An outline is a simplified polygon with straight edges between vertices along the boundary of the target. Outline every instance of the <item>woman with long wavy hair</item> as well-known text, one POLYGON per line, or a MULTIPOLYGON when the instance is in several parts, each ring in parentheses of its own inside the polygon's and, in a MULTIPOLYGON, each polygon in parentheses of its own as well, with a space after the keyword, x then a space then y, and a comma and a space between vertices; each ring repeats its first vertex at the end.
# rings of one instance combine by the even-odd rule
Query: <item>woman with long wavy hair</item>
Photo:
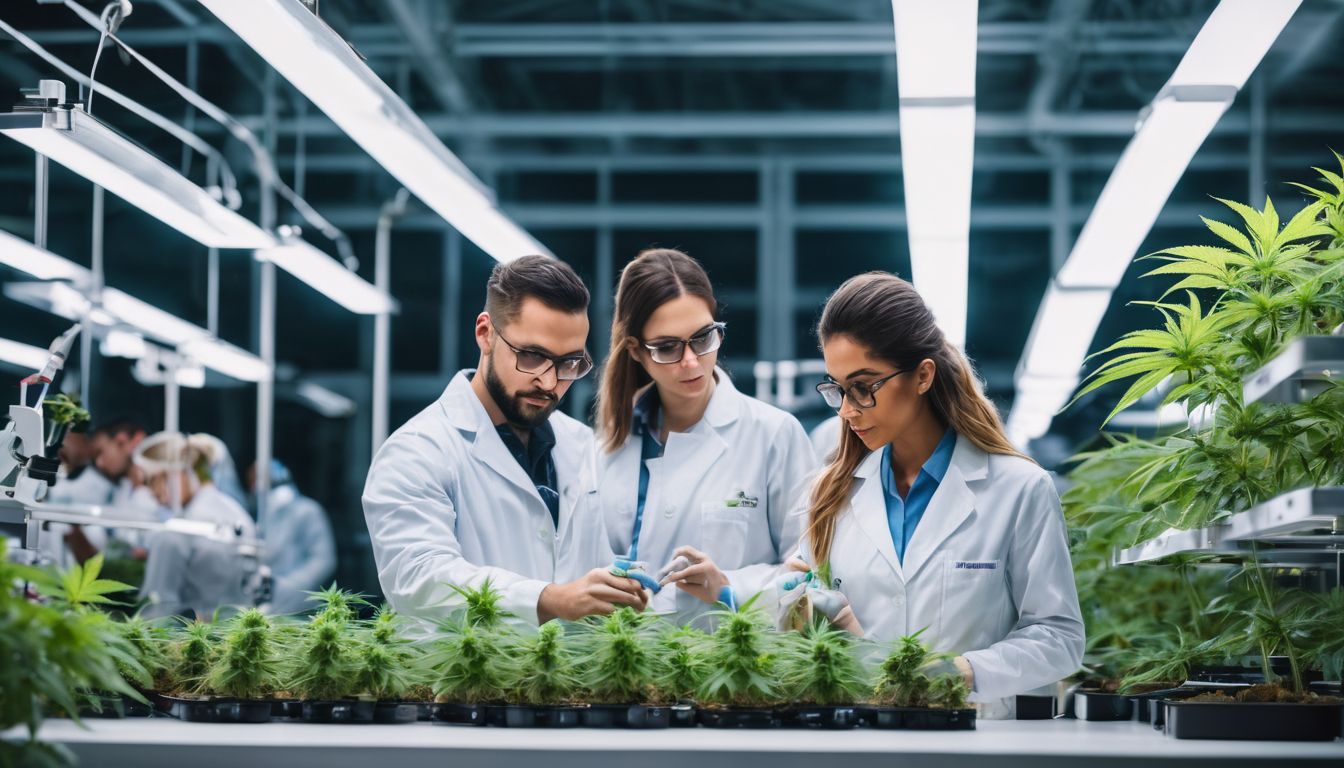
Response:
POLYGON ((966 356, 943 336, 925 302, 906 280, 876 271, 851 278, 829 298, 817 328, 828 375, 816 388, 843 421, 836 452, 813 484, 801 552, 815 573, 829 575, 827 587, 842 592, 865 636, 885 642, 920 631, 935 650, 957 654, 953 660, 986 717, 1009 717, 1014 695, 1056 681, 1076 671, 1083 650, 1084 634, 1059 500, 1049 474, 1012 447, 966 356))

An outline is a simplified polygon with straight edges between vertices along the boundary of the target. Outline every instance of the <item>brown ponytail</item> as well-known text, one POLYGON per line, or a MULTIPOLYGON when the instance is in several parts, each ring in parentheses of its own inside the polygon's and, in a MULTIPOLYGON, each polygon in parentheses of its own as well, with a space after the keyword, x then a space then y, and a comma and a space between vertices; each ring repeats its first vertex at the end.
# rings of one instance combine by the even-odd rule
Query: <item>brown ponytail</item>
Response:
MULTIPOLYGON (((930 310, 911 284, 887 272, 870 272, 849 279, 828 299, 816 331, 823 345, 829 337, 846 336, 870 350, 871 354, 901 369, 911 369, 927 358, 935 363, 934 381, 927 394, 936 416, 983 452, 1024 457, 1009 441, 997 411, 986 397, 972 364, 959 348, 945 339, 930 310)), ((819 568, 829 559, 836 523, 847 502, 855 471, 870 452, 851 430, 842 428, 834 459, 823 470, 813 486, 807 532, 813 565, 819 568)))
POLYGON ((717 305, 707 273, 697 261, 681 251, 661 248, 643 251, 623 269, 616 293, 609 354, 604 369, 596 406, 603 450, 609 453, 616 451, 625 443, 632 429, 635 392, 652 381, 640 362, 634 358, 629 349, 629 338, 639 339, 649 318, 660 306, 682 295, 692 295, 702 299, 708 304, 711 314, 716 313, 717 305))

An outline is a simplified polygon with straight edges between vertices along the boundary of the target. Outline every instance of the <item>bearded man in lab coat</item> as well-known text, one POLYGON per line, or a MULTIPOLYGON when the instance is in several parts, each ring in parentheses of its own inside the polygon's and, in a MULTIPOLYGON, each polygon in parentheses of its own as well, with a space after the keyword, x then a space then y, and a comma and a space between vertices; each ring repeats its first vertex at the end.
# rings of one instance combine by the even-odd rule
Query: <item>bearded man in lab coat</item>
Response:
POLYGON ((648 600, 637 582, 610 574, 612 556, 593 491, 595 455, 591 428, 555 410, 572 383, 590 372, 593 364, 587 350, 589 292, 569 265, 551 257, 530 256, 496 265, 488 283, 484 310, 476 318, 475 337, 480 353, 477 369, 459 371, 438 400, 398 429, 377 452, 366 481, 363 506, 383 593, 398 612, 429 621, 447 618, 462 602, 450 585, 471 589, 488 582, 502 594, 503 607, 525 622, 535 623, 607 613, 624 604, 643 610, 648 600))

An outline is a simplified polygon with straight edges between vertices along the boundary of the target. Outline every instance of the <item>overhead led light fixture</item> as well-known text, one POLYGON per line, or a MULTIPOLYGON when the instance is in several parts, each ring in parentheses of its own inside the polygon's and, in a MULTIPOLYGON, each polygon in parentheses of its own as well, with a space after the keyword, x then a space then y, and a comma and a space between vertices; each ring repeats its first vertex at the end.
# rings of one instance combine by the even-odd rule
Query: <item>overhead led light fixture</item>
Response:
POLYGON ((41 370, 50 356, 48 351, 38 347, 7 339, 0 338, 0 362, 4 362, 28 371, 41 370))
POLYGON ((406 104, 363 61, 346 42, 298 0, 201 0, 202 4, 226 24, 404 186, 473 243, 499 261, 549 251, 496 208, 492 193, 479 181, 406 104))
POLYGON ((290 237, 279 244, 256 252, 256 259, 271 262, 350 311, 370 315, 397 312, 398 304, 392 297, 365 280, 329 255, 300 238, 290 237))
POLYGON ((913 281, 947 337, 961 348, 966 338, 970 215, 975 124, 975 82, 978 0, 946 0, 934 4, 925 0, 892 0, 897 59, 902 170, 913 281))
POLYGON ((258 357, 222 340, 213 337, 190 341, 177 347, 180 354, 206 367, 242 381, 258 382, 270 379, 270 367, 258 357))
POLYGON ((208 247, 253 249, 270 245, 274 239, 258 226, 224 206, 203 189, 143 149, 84 112, 82 105, 61 103, 62 98, 31 98, 9 114, 0 114, 0 131, 137 207, 187 236, 208 247))
POLYGON ((1300 5, 1301 0, 1220 0, 1167 83, 1140 116, 1139 128, 1117 163, 1066 262, 1059 271, 1040 308, 1018 371, 1019 399, 1024 381, 1073 378, 1069 393, 1033 396, 1020 407, 1034 409, 1028 414, 1015 403, 1009 420, 1027 437, 1036 437, 1048 430, 1052 415, 1067 402, 1108 302, 1189 163, 1300 5), (1058 400, 1046 416, 1044 408, 1046 400, 1058 400))
POLYGON ((295 389, 295 395, 301 400, 311 407, 320 415, 327 418, 345 418, 354 414, 357 409, 356 403, 349 398, 312 382, 303 381, 298 383, 295 389))
POLYGON ((78 282, 86 280, 90 275, 88 270, 8 232, 0 231, 0 263, 26 273, 41 280, 67 280, 78 282))

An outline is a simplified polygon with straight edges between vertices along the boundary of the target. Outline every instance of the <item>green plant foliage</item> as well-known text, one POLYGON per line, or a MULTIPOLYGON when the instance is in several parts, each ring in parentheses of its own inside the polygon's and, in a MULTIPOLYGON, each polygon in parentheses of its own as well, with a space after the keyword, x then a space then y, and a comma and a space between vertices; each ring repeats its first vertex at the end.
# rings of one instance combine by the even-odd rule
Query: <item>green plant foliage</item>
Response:
POLYGON ((45 417, 52 422, 58 424, 65 424, 75 427, 90 422, 90 413, 82 407, 78 395, 60 393, 52 397, 47 398, 43 401, 45 417))
POLYGON ((580 656, 584 659, 580 679, 584 697, 592 703, 611 704, 644 703, 650 701, 655 685, 658 658, 653 643, 655 629, 650 623, 650 615, 639 613, 628 607, 622 607, 605 617, 594 617, 577 625, 578 635, 576 639, 580 656))
POLYGON ((183 623, 168 640, 167 668, 162 685, 163 692, 173 694, 195 693, 204 687, 210 670, 216 659, 218 648, 215 625, 197 620, 183 623))
POLYGON ((303 628, 293 652, 285 657, 281 665, 285 689, 308 701, 329 701, 348 697, 353 694, 357 669, 352 639, 348 632, 351 623, 341 618, 339 611, 330 615, 322 612, 313 617, 303 628))
POLYGON ((928 691, 928 705, 933 708, 942 709, 965 709, 968 705, 967 701, 970 694, 970 688, 961 676, 953 674, 942 674, 933 678, 928 691))
POLYGON ((700 687, 699 701, 704 704, 738 707, 772 706, 779 698, 777 633, 772 631, 770 619, 756 603, 759 593, 736 610, 723 610, 713 613, 719 623, 710 639, 707 659, 709 670, 700 687))
POLYGON ((454 585, 449 585, 452 590, 464 600, 465 618, 470 624, 487 628, 495 628, 500 626, 508 619, 515 617, 502 607, 502 595, 493 587, 491 580, 487 578, 476 588, 465 588, 454 585))
POLYGON ((338 621, 349 622, 353 621, 357 618, 356 613, 358 609, 369 605, 362 595, 341 589, 334 583, 327 588, 314 592, 310 592, 308 600, 318 603, 318 613, 327 617, 338 621))
POLYGON ((456 703, 485 703, 499 701, 503 693, 506 644, 503 636, 498 630, 471 623, 463 612, 458 617, 439 626, 439 635, 420 662, 436 699, 456 703))
POLYGON ((142 676, 133 646, 105 614, 90 607, 102 586, 95 587, 101 562, 90 561, 85 567, 59 575, 49 569, 24 566, 7 561, 5 542, 0 538, 0 660, 0 732, 15 727, 26 727, 29 739, 18 743, 0 742, 0 757, 20 765, 60 765, 73 763, 73 757, 65 749, 35 741, 46 707, 77 717, 82 692, 99 691, 144 700, 123 678, 123 669, 142 676), (84 599, 71 602, 70 596, 84 599))
POLYGON ((578 698, 580 685, 576 651, 571 640, 567 642, 565 626, 559 622, 552 621, 541 625, 535 632, 515 638, 508 649, 503 666, 503 687, 510 702, 534 705, 550 705, 570 702, 578 698))
POLYGON ((801 632, 784 632, 781 638, 778 667, 784 694, 794 702, 827 706, 856 703, 864 698, 870 686, 867 674, 859 658, 858 638, 846 631, 834 628, 827 622, 816 622, 801 632))
POLYGON ((949 655, 931 653, 920 638, 921 631, 900 638, 880 665, 872 697, 875 702, 883 705, 902 707, 921 707, 928 706, 930 688, 932 681, 926 670, 929 665, 949 655))
POLYGON ((419 668, 415 647, 400 634, 400 617, 384 605, 377 614, 361 642, 355 643, 353 663, 355 670, 354 690, 382 701, 403 700, 419 681, 415 671, 419 668))
POLYGON ((132 616, 114 624, 117 628, 118 632, 134 650, 136 665, 122 665, 122 674, 128 681, 141 688, 150 688, 165 674, 169 663, 166 646, 168 635, 167 631, 161 626, 138 616, 132 616))
POLYGON ((219 652, 211 665, 204 688, 206 692, 221 696, 244 699, 259 699, 275 690, 278 677, 279 662, 272 621, 255 608, 231 616, 223 626, 223 638, 219 652))
POLYGON ((708 672, 707 656, 709 637, 701 630, 691 627, 677 627, 669 625, 659 632, 655 651, 659 658, 656 667, 653 699, 660 702, 674 702, 691 700, 695 698, 708 672))

